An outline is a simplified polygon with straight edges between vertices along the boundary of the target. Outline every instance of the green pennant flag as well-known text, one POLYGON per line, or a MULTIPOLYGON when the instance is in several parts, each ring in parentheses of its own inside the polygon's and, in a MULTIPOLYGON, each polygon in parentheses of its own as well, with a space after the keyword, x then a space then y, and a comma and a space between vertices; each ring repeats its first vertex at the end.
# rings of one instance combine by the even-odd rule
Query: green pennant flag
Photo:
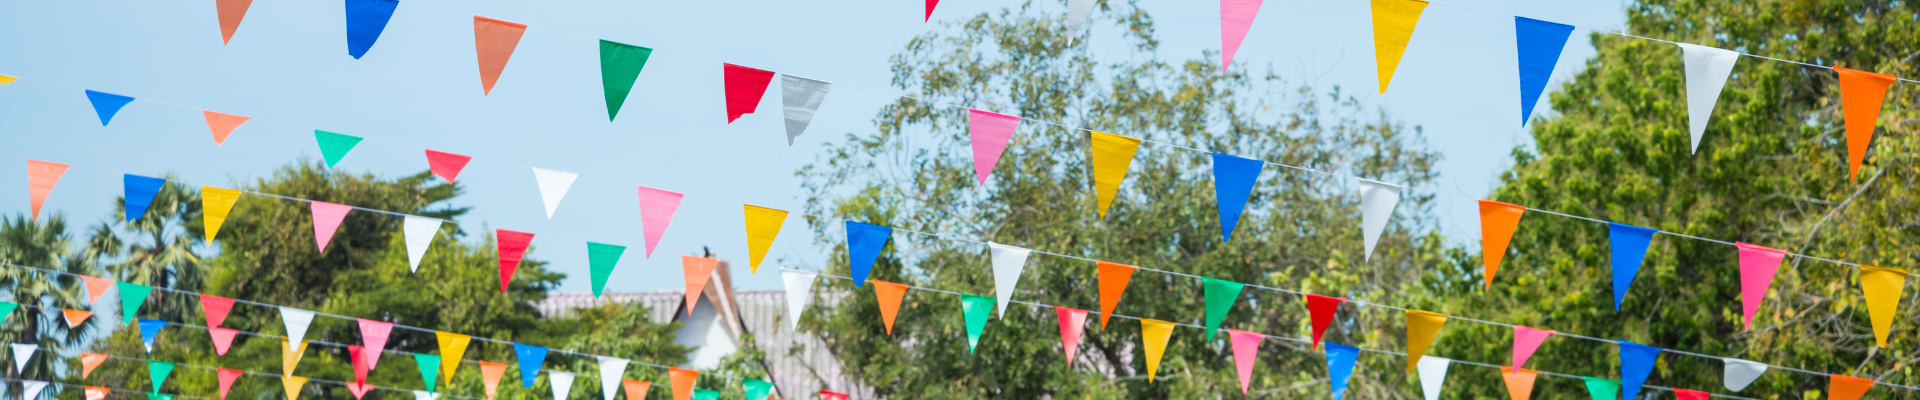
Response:
POLYGON ((153 360, 149 360, 149 367, 153 393, 158 393, 161 387, 167 378, 175 368, 175 364, 171 362, 153 360))
POLYGON ((1206 330, 1207 340, 1211 341, 1233 305, 1237 300, 1245 285, 1241 283, 1210 278, 1204 278, 1205 307, 1207 328, 1206 330))
POLYGON ((707 389, 693 389, 693 396, 695 400, 718 400, 720 392, 707 389))
POLYGON ((152 291, 152 287, 147 285, 135 284, 124 282, 117 282, 121 304, 121 312, 126 324, 131 323, 136 319, 136 314, 140 307, 145 301, 152 291))
POLYGON ((969 353, 973 352, 996 303, 995 298, 975 295, 962 295, 962 306, 966 321, 969 349, 969 353))
POLYGON ((747 400, 766 400, 770 395, 773 385, 771 382, 755 379, 748 378, 743 381, 744 388, 747 400))
POLYGON ((593 293, 597 299, 601 296, 612 271, 625 250, 624 246, 613 245, 593 242, 588 242, 590 271, 593 293))
POLYGON ((415 353, 414 357, 420 371, 421 378, 428 393, 435 393, 435 383, 438 379, 438 376, 441 360, 440 356, 436 355, 421 353, 415 353))
POLYGON ((612 121, 628 96, 639 74, 650 56, 652 49, 604 40, 600 40, 601 69, 604 92, 610 121, 612 121))
POLYGON ((314 130, 316 141, 329 168, 333 167, 363 139, 353 136, 318 130, 314 130))
POLYGON ((4 322, 5 318, 9 316, 12 312, 16 310, 19 305, 18 303, 10 302, 0 302, 0 322, 4 322))
POLYGON ((1621 387, 1621 383, 1618 381, 1592 377, 1583 377, 1587 388, 1590 395, 1593 400, 1609 400, 1618 399, 1621 387))
POLYGON ((176 394, 152 393, 149 394, 150 400, 172 400, 176 394))

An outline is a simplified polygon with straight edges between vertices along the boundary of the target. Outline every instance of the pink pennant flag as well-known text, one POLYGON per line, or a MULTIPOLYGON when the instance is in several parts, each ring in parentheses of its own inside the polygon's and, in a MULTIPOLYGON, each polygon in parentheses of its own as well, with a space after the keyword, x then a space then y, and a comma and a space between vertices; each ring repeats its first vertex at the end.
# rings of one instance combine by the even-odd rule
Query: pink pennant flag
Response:
POLYGON ((311 201, 311 209, 315 238, 319 251, 324 252, 332 237, 346 216, 354 207, 318 201, 311 201))
POLYGON ((755 112, 773 76, 774 72, 731 64, 723 65, 725 100, 729 123, 733 122, 743 115, 755 112))
POLYGON ((199 295, 207 323, 209 327, 220 327, 229 313, 234 303, 234 299, 204 294, 199 295))
POLYGON ((221 400, 226 398, 232 385, 243 375, 243 371, 232 369, 218 369, 219 392, 221 400))
POLYGON ((639 191, 639 204, 641 210, 647 257, 650 257, 660 239, 669 225, 684 196, 683 193, 640 186, 639 191))
MULTIPOLYGON (((368 371, 368 367, 366 362, 367 354, 364 347, 353 345, 347 345, 352 366, 356 381, 350 383, 355 383, 364 384, 368 371)), ((360 397, 356 394, 356 398, 360 397)))
POLYGON ((1061 307, 1056 307, 1064 349, 1068 363, 1072 365, 1080 337, 1084 329, 1084 325, 1088 310, 1084 310, 1061 307))
POLYGON ((358 319, 360 329, 364 346, 367 350, 366 368, 370 370, 375 369, 390 335, 393 323, 364 319, 358 319))
POLYGON ((70 165, 30 159, 27 161, 29 178, 30 205, 32 213, 32 220, 37 222, 37 217, 51 191, 69 167, 70 165))
POLYGON ((1736 242, 1739 253, 1742 289, 1743 315, 1746 328, 1750 328, 1752 321, 1765 297, 1786 254, 1784 251, 1740 242, 1736 242))
POLYGON ((1021 118, 977 109, 969 109, 969 128, 975 168, 978 180, 982 184, 988 178, 1004 151, 1021 118))
POLYGON ((216 351, 216 354, 222 356, 229 350, 232 342, 238 331, 231 329, 214 327, 207 329, 216 351))
POLYGON ((217 145, 223 145, 228 136, 240 125, 250 120, 250 117, 240 116, 204 110, 202 111, 215 141, 217 145))
POLYGON ((526 24, 517 23, 474 15, 474 29, 477 59, 483 88, 483 95, 488 95, 500 76, 527 28, 526 24))
POLYGON ((1225 74, 1257 14, 1264 0, 1220 0, 1222 52, 1223 61, 1221 65, 1222 74, 1225 74))
POLYGON ((1515 325, 1514 330, 1512 356, 1512 366, 1516 368, 1524 368, 1525 363, 1543 342, 1546 338, 1558 332, 1553 330, 1543 330, 1515 325))
POLYGON ((470 161, 472 157, 463 155, 432 150, 425 150, 425 152, 431 172, 437 176, 450 182, 454 181, 457 176, 470 161))
POLYGON ((353 395, 355 399, 361 399, 364 395, 372 390, 375 386, 362 383, 348 382, 343 385, 347 387, 352 395, 353 395))
POLYGON ((1260 343, 1264 338, 1262 334, 1231 329, 1226 329, 1232 343, 1234 358, 1238 371, 1238 375, 1243 391, 1246 395, 1250 385, 1252 371, 1258 356, 1257 350, 1260 343))
POLYGON ((1331 323, 1340 303, 1347 299, 1340 297, 1331 297, 1314 294, 1307 294, 1308 306, 1310 312, 1313 346, 1319 346, 1324 333, 1331 323))
POLYGON ((515 271, 532 239, 534 234, 501 229, 496 229, 496 235, 499 267, 501 294, 506 293, 515 271))

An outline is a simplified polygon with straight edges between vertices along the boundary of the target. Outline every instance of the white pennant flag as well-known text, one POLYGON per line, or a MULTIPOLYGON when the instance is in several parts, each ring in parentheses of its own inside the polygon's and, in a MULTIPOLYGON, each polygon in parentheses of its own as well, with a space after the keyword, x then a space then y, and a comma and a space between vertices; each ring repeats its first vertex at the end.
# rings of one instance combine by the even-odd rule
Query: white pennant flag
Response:
POLYGON ((50 382, 43 381, 23 380, 23 389, 22 399, 27 400, 32 400, 38 398, 41 393, 50 382))
POLYGON ((797 324, 810 297, 810 289, 816 279, 816 274, 810 272, 782 269, 782 276, 784 283, 788 312, 787 318, 789 322, 790 330, 797 330, 797 324))
POLYGON ((297 347, 304 340, 304 336, 308 330, 315 314, 311 311, 285 307, 279 307, 285 326, 289 344, 297 347))
POLYGON ((989 242, 993 274, 998 303, 997 314, 1003 318, 1022 271, 1032 250, 989 242))
POLYGON ((621 386, 624 371, 628 365, 628 360, 610 357, 599 357, 599 370, 603 391, 604 398, 607 400, 614 400, 618 391, 621 386))
POLYGON ((416 273, 425 254, 430 247, 443 221, 437 219, 412 216, 407 216, 404 221, 403 227, 410 264, 410 270, 416 273))
POLYGON ((1359 179, 1361 186, 1359 192, 1362 204, 1362 224, 1364 239, 1365 260, 1369 260, 1372 252, 1376 246, 1378 239, 1387 225, 1398 202, 1401 186, 1365 179, 1359 179))
POLYGON ((20 375, 24 374, 24 368, 34 353, 40 347, 34 344, 10 344, 16 368, 16 374, 20 375))
POLYGON ((791 146, 797 136, 801 135, 808 126, 833 85, 828 82, 782 74, 782 99, 787 137, 791 146))
POLYGON ((548 371, 549 379, 551 388, 552 388, 555 400, 567 400, 572 385, 575 379, 575 374, 566 372, 552 371, 548 371))
POLYGON ((1069 36, 1077 37, 1080 32, 1085 26, 1092 9, 1095 4, 1095 0, 1069 0, 1067 19, 1069 36))
POLYGON ((439 398, 439 394, 420 390, 414 390, 413 392, 416 400, 436 400, 439 398))
POLYGON ((534 167, 533 169, 548 218, 551 218, 572 184, 578 177, 577 173, 545 169, 534 167))
POLYGON ((1738 392, 1747 387, 1768 369, 1768 365, 1756 362, 1731 358, 1723 358, 1725 371, 1723 383, 1728 390, 1738 392))
POLYGON ((1685 66, 1685 87, 1687 99, 1692 152, 1697 152, 1697 148, 1701 141, 1718 98, 1739 57, 1739 53, 1728 50, 1683 43, 1675 43, 1682 49, 1685 66))
POLYGON ((1425 355, 1417 362, 1417 366, 1426 400, 1438 400, 1440 396, 1451 360, 1429 355, 1425 355))

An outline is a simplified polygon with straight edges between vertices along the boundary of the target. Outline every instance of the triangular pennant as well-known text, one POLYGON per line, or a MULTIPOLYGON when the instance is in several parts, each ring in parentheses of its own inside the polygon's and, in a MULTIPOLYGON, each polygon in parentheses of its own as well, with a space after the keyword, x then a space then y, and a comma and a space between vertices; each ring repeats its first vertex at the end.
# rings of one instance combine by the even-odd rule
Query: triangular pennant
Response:
POLYGON ((719 263, 717 259, 705 257, 698 257, 683 255, 683 271, 685 286, 685 309, 690 317, 701 296, 703 289, 711 279, 713 272, 719 263))
POLYGON ((669 377, 674 400, 688 400, 696 382, 699 374, 698 371, 669 367, 669 377))
POLYGON ((85 93, 94 108, 99 119, 103 126, 107 126, 112 118, 126 105, 135 99, 131 97, 90 90, 86 90, 85 93))
POLYGON ((210 242, 216 238, 220 227, 228 217, 231 210, 240 196, 239 190, 217 188, 203 185, 201 193, 202 208, 204 221, 205 241, 210 242))
POLYGON ((416 272, 427 251, 430 249, 442 223, 442 220, 408 215, 404 218, 403 229, 406 241, 408 258, 411 272, 416 272))
POLYGON ((1078 37, 1079 33, 1083 30, 1095 5, 1095 0, 1069 0, 1067 20, 1068 26, 1068 33, 1070 37, 1078 37))
POLYGON ((233 329, 210 327, 208 332, 217 354, 223 356, 230 349, 232 341, 239 331, 233 329))
POLYGON ((69 165, 38 160, 28 159, 27 164, 32 220, 37 222, 37 217, 47 198, 57 183, 68 169, 69 165))
POLYGON ((533 387, 544 364, 544 360, 549 352, 549 348, 519 343, 515 343, 514 347, 516 356, 519 363, 519 368, 523 382, 523 387, 533 387))
POLYGON ((1898 79, 1896 76, 1855 70, 1842 67, 1832 67, 1837 74, 1847 135, 1848 159, 1850 170, 1850 179, 1856 179, 1874 133, 1888 87, 1898 79))
POLYGON ((1238 301, 1245 284, 1241 283, 1211 278, 1204 278, 1203 285, 1205 308, 1206 340, 1210 342, 1234 304, 1238 301))
POLYGON ((1333 321, 1339 305, 1347 299, 1343 297, 1331 297, 1314 294, 1305 294, 1309 310, 1313 345, 1319 346, 1324 333, 1333 321))
POLYGON ((297 347, 293 346, 287 339, 283 337, 280 342, 283 356, 283 365, 282 376, 290 376, 297 366, 310 342, 305 340, 299 341, 297 347))
POLYGON ((124 319, 123 323, 132 323, 140 307, 145 301, 150 294, 153 288, 148 285, 135 284, 124 282, 116 282, 121 303, 121 307, 120 311, 124 319))
MULTIPOLYGON (((225 141, 237 127, 249 121, 251 117, 247 117, 204 110, 202 111, 216 145, 223 145, 225 141)), ((234 2, 249 2, 253 0, 215 0, 221 3, 234 2)))
POLYGON ((70 328, 77 328, 89 318, 92 314, 91 312, 82 310, 64 309, 62 311, 65 320, 70 328))
POLYGON ((638 190, 639 207, 641 212, 643 233, 645 240, 647 257, 650 257, 663 234, 668 228, 684 196, 684 193, 640 186, 638 190))
POLYGON ((82 363, 83 379, 87 378, 91 372, 106 361, 110 359, 110 355, 95 353, 82 353, 80 358, 82 363))
POLYGON ((299 394, 308 380, 308 378, 288 375, 290 376, 282 376, 283 388, 288 400, 297 400, 299 394))
POLYGON ((1129 265, 1100 261, 1096 263, 1098 270, 1097 282, 1099 286, 1099 297, 1101 304, 1101 326, 1104 330, 1137 267, 1129 265))
POLYGON ((1263 0, 1220 0, 1220 26, 1222 49, 1222 57, 1221 72, 1225 73, 1241 45, 1260 9, 1263 0))
POLYGON ((416 400, 438 400, 440 396, 438 394, 428 391, 414 390, 416 391, 412 391, 416 400))
POLYGON ((102 387, 85 386, 85 395, 87 400, 105 400, 110 389, 102 387))
POLYGON ((19 78, 12 76, 4 75, 0 75, 0 85, 4 85, 9 84, 15 82, 19 78))
POLYGON ((123 177, 123 191, 125 221, 130 222, 142 218, 150 206, 152 200, 165 183, 166 179, 140 176, 126 173, 123 177))
POLYGON ((286 336, 293 342, 304 342, 304 336, 311 324, 314 314, 312 311, 298 309, 287 307, 278 307, 286 329, 286 336))
POLYGON ((1660 230, 1609 222, 1609 232, 1613 278, 1613 283, 1616 311, 1620 310, 1622 302, 1641 266, 1653 235, 1660 230))
POLYGON ((11 302, 0 302, 0 321, 4 321, 9 316, 18 308, 19 304, 11 302))
POLYGON ((650 56, 653 49, 604 40, 600 40, 599 50, 604 96, 610 122, 614 119, 633 87, 640 73, 650 56))
POLYGON ((326 247, 344 219, 355 207, 318 201, 312 201, 310 205, 316 242, 319 251, 324 253, 326 247))
POLYGON ((693 389, 693 400, 719 400, 719 392, 711 389, 693 389))
POLYGON ((877 280, 873 280, 876 297, 882 316, 886 332, 891 336, 891 328, 897 316, 901 302, 908 287, 905 285, 877 280))
POLYGON ((1482 235, 1482 247, 1486 286, 1489 287, 1508 248, 1512 236, 1517 229, 1517 224, 1528 208, 1522 206, 1489 200, 1478 200, 1482 235))
POLYGON ((198 294, 209 327, 217 327, 221 326, 229 313, 234 303, 234 299, 204 294, 198 294))
POLYGON ((500 76, 527 28, 526 24, 516 23, 474 15, 474 31, 477 59, 484 95, 489 94, 500 76))
POLYGON ((1329 379, 1332 389, 1332 396, 1334 400, 1342 399, 1348 386, 1352 371, 1357 360, 1359 349, 1354 347, 1335 343, 1326 343, 1325 351, 1328 364, 1329 379))
POLYGON ((548 371, 549 384, 554 396, 554 400, 568 400, 571 388, 576 376, 571 373, 558 371, 548 371))
POLYGON ((1744 328, 1751 328, 1752 321, 1770 288, 1777 271, 1786 255, 1785 251, 1739 242, 1735 242, 1739 253, 1744 328))
POLYGON ((357 319, 359 329, 363 344, 367 350, 368 357, 366 357, 367 366, 369 370, 375 369, 393 328, 393 323, 364 319, 357 319))
POLYGON ((1131 163, 1142 140, 1098 131, 1090 131, 1092 168, 1096 190, 1099 215, 1103 219, 1117 193, 1118 189, 1124 180, 1131 163))
POLYGON ((1685 389, 1673 388, 1677 400, 1708 400, 1712 397, 1708 393, 1685 389))
POLYGON ((219 390, 219 399, 226 399, 233 384, 243 375, 243 371, 239 370, 222 368, 217 370, 219 390))
POLYGON ((110 287, 116 282, 112 280, 84 275, 78 275, 86 287, 88 292, 88 300, 89 304, 96 304, 99 298, 105 294, 110 287))
POLYGON ((1406 313, 1406 327, 1408 367, 1408 372, 1413 372, 1418 364, 1449 317, 1445 315, 1426 311, 1408 309, 1406 313))
MULTIPOLYGON (((317 145, 321 152, 328 168, 334 168, 363 138, 332 132, 316 130, 314 132, 317 145)), ((350 3, 357 1, 391 1, 389 0, 346 0, 350 3)))
POLYGON ((850 269, 852 273, 852 279, 858 288, 867 280, 868 275, 883 249, 890 236, 892 228, 885 226, 850 221, 845 221, 845 228, 850 269))
POLYGON ((51 383, 46 381, 22 380, 23 389, 22 396, 22 400, 32 400, 40 398, 40 394, 51 383))
POLYGON ((1829 399, 1838 400, 1856 400, 1861 398, 1874 386, 1875 381, 1871 380, 1835 374, 1830 376, 1829 386, 1828 391, 1830 395, 1829 399))
POLYGON ((168 325, 168 322, 159 320, 147 319, 139 319, 139 325, 140 333, 146 351, 149 355, 152 353, 155 340, 162 329, 168 325))
POLYGON ((505 294, 517 268, 534 235, 535 234, 501 229, 496 229, 496 238, 497 256, 499 263, 499 270, 501 293, 505 294))
POLYGON ((1522 107, 1521 125, 1525 125, 1545 88, 1561 53, 1574 26, 1515 16, 1514 20, 1520 87, 1520 103, 1522 107))
POLYGON ((989 247, 997 301, 997 315, 1003 318, 1012 295, 1032 250, 989 242, 989 247))
POLYGON ((1513 336, 1511 362, 1512 366, 1523 367, 1533 354, 1547 338, 1558 333, 1554 330, 1545 330, 1516 325, 1513 328, 1513 336))
POLYGON ((1162 360, 1166 345, 1170 338, 1175 324, 1171 322, 1140 318, 1142 329, 1141 337, 1143 342, 1148 369, 1147 374, 1150 382, 1156 380, 1158 363, 1162 360))
POLYGON ((1878 346, 1885 349, 1891 325, 1896 318, 1897 311, 1902 293, 1907 271, 1898 269, 1870 266, 1860 266, 1860 284, 1863 290, 1878 346))
MULTIPOLYGON (((601 387, 603 390, 603 396, 605 400, 614 400, 616 393, 615 388, 621 383, 624 372, 629 362, 628 360, 610 357, 598 357, 599 365, 598 372, 601 379, 601 387)), ((644 398, 644 393, 640 396, 630 396, 630 398, 644 398)))
POLYGON ((934 10, 939 2, 939 0, 925 0, 925 16, 922 22, 926 22, 930 21, 931 14, 934 10))
POLYGON ((757 107, 772 79, 774 72, 727 63, 723 63, 723 86, 728 123, 734 122, 743 115, 755 112, 757 107))
POLYGON ((1021 119, 1017 116, 1006 115, 978 109, 969 109, 969 133, 975 171, 979 183, 984 184, 1006 148, 1021 119))
POLYGON ((1364 252, 1364 260, 1370 260, 1370 256, 1377 244, 1380 236, 1385 230, 1391 218, 1400 196, 1401 186, 1359 178, 1360 185, 1359 192, 1361 203, 1364 252))
POLYGON ((1588 392, 1592 400, 1615 400, 1620 399, 1619 394, 1621 387, 1621 383, 1617 381, 1600 378, 1590 377, 1582 377, 1588 392))
POLYGON ((550 220, 577 177, 577 173, 532 167, 532 168, 547 216, 550 220))
POLYGON ((30 360, 34 353, 38 350, 39 346, 32 344, 19 344, 9 344, 13 358, 16 374, 16 376, 24 374, 24 369, 30 360))
POLYGON ((587 243, 589 257, 590 277, 594 298, 601 298, 604 292, 604 288, 625 249, 624 246, 613 245, 593 242, 587 243))
POLYGON ((757 273, 758 268, 764 259, 773 242, 776 238, 788 214, 786 211, 751 205, 743 205, 743 211, 744 215, 751 273, 757 273))
POLYGON ((441 357, 436 355, 421 353, 415 353, 413 357, 415 361, 424 386, 428 393, 434 393, 439 375, 439 366, 441 363, 441 357))
POLYGON ((448 384, 461 363, 462 357, 470 342, 471 337, 467 335, 436 331, 436 337, 441 354, 438 359, 440 363, 440 371, 439 375, 442 385, 448 384))
POLYGON ((1638 398, 1638 393, 1656 363, 1656 358, 1663 349, 1638 344, 1623 340, 1618 340, 1622 381, 1622 389, 1626 399, 1638 398))
POLYGON ((1735 65, 1739 58, 1739 53, 1734 51, 1685 43, 1674 43, 1681 48, 1683 54, 1690 134, 1691 153, 1696 153, 1701 142, 1718 98, 1735 65))
POLYGON ((359 60, 374 44, 386 27, 398 4, 398 0, 345 0, 348 54, 359 60))
MULTIPOLYGON (((1264 165, 1264 161, 1238 157, 1221 153, 1214 153, 1212 163, 1217 205, 1223 242, 1229 241, 1249 199, 1264 165)), ((1223 5, 1228 2, 1249 1, 1256 3, 1255 8, 1260 0, 1223 0, 1223 5)))
POLYGON ((1770 368, 1768 364, 1745 360, 1729 358, 1723 358, 1724 364, 1724 371, 1723 384, 1729 391, 1738 392, 1744 389, 1770 368))
MULTIPOLYGON (((346 383, 352 391, 357 384, 365 385, 364 384, 369 368, 366 361, 369 355, 365 348, 361 346, 351 345, 347 345, 351 367, 355 376, 355 381, 346 383)), ((356 398, 360 397, 360 394, 356 394, 356 398)))
POLYGON ((162 386, 175 368, 175 364, 171 362, 153 360, 149 360, 150 382, 154 393, 159 393, 162 386))
POLYGON ((1250 386, 1253 368, 1258 358, 1258 347, 1265 336, 1261 334, 1230 329, 1226 329, 1232 346, 1232 350, 1238 378, 1244 394, 1246 394, 1250 386))
POLYGON ((347 382, 342 385, 347 387, 350 394, 352 394, 356 400, 362 399, 366 393, 370 392, 376 386, 355 382, 347 382))
POLYGON ((849 400, 849 394, 836 392, 825 390, 821 390, 819 394, 820 396, 820 400, 849 400))
POLYGON ((1511 399, 1514 400, 1529 400, 1531 396, 1538 373, 1537 371, 1513 367, 1501 366, 1502 376, 1511 399))
POLYGON ((767 400, 771 393, 772 387, 772 382, 749 378, 743 380, 743 387, 747 400, 767 400))
POLYGON ((785 291, 787 310, 787 319, 791 330, 797 331, 797 324, 811 296, 811 287, 816 279, 817 275, 809 272, 790 270, 781 270, 785 291))
POLYGON ((782 101, 787 139, 791 147, 795 138, 802 134, 811 122, 831 88, 833 83, 790 75, 782 74, 782 101))
POLYGON ((1452 361, 1446 358, 1427 356, 1418 360, 1417 366, 1425 400, 1439 400, 1445 381, 1449 367, 1452 361))
POLYGON ((493 400, 497 394, 498 384, 505 372, 508 366, 506 364, 483 361, 478 362, 482 374, 484 391, 486 400, 493 400))
POLYGON ((963 294, 961 300, 962 308, 968 341, 968 348, 970 354, 975 352, 980 337, 994 309, 995 299, 989 297, 963 294))
POLYGON ((425 154, 429 164, 430 171, 435 175, 449 182, 453 182, 459 174, 470 161, 472 157, 427 149, 425 154))
MULTIPOLYGON (((626 392, 628 400, 637 399, 645 399, 652 382, 646 381, 622 380, 621 387, 626 392)), ((609 392, 612 387, 608 387, 609 392)))
POLYGON ((1384 94, 1401 60, 1422 12, 1429 2, 1423 0, 1371 0, 1372 23, 1379 91, 1384 94))

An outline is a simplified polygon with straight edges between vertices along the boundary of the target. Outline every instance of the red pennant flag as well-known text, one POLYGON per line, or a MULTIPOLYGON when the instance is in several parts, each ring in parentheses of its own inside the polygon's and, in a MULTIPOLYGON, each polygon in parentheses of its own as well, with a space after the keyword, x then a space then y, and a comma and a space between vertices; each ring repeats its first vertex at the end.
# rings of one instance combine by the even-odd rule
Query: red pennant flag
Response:
POLYGON ((1677 388, 1673 388, 1677 400, 1710 400, 1710 396, 1708 393, 1697 391, 1677 388))
POLYGON ((206 318, 209 327, 220 327, 229 313, 234 303, 234 299, 204 294, 200 294, 199 297, 201 301, 206 318))
POLYGON ((939 0, 925 0, 925 17, 922 22, 926 22, 930 21, 931 14, 934 10, 939 2, 939 0))
POLYGON ((1347 299, 1342 297, 1330 297, 1313 294, 1306 294, 1311 321, 1313 345, 1319 346, 1324 333, 1332 321, 1339 305, 1347 299))
MULTIPOLYGON (((223 37, 223 45, 230 43, 231 38, 242 21, 253 0, 216 0, 217 13, 223 37)), ((216 134, 216 137, 224 138, 224 135, 216 134)))
POLYGON ((1100 289, 1100 298, 1102 310, 1101 321, 1101 326, 1104 331, 1111 316, 1133 273, 1137 267, 1129 265, 1101 261, 1096 263, 1099 271, 1098 282, 1100 289))
POLYGON ((226 398, 232 385, 237 379, 243 375, 243 371, 223 368, 218 370, 218 379, 220 398, 222 399, 226 398))
POLYGON ((63 315, 70 328, 76 328, 91 316, 91 312, 82 310, 62 309, 63 315))
POLYGON ((474 24, 475 42, 481 80, 483 85, 483 94, 489 94, 517 46, 528 25, 474 15, 474 24))
POLYGON ((79 275, 88 289, 89 303, 97 303, 99 297, 103 296, 107 289, 113 286, 114 281, 102 278, 83 275, 79 275))
POLYGON ((28 176, 31 208, 33 220, 37 222, 37 217, 41 210, 47 197, 70 165, 30 159, 27 161, 28 167, 28 176))
POLYGON ((238 332, 237 330, 216 327, 207 329, 216 351, 217 355, 223 356, 229 349, 234 338, 238 332))
POLYGON ((683 255, 683 269, 685 285, 685 301, 687 313, 691 315, 704 287, 708 282, 713 271, 718 263, 718 259, 683 255))
POLYGON ((108 354, 82 353, 83 379, 87 378, 93 370, 110 358, 108 354))
MULTIPOLYGON (((225 141, 235 128, 250 120, 250 117, 240 116, 204 110, 202 111, 215 141, 217 145, 223 145, 225 141)), ((252 0, 219 0, 222 4, 232 1, 244 1, 249 2, 252 0)))
POLYGON ((891 335, 891 327, 896 319, 900 304, 907 289, 906 285, 876 280, 872 280, 873 285, 881 312, 885 328, 888 334, 891 335))
POLYGON ((674 400, 687 400, 692 393, 699 371, 669 367, 669 375, 673 393, 674 400))
POLYGON ((728 123, 733 122, 743 115, 755 112, 760 101, 773 76, 774 72, 731 64, 724 64, 723 71, 726 107, 728 115, 728 123))
MULTIPOLYGON (((353 345, 347 345, 351 363, 356 381, 351 383, 365 384, 365 381, 368 370, 366 361, 367 355, 364 347, 353 345)), ((356 394, 356 399, 360 396, 356 394)))
POLYGON ((500 279, 501 294, 505 294, 515 271, 534 234, 501 229, 497 229, 496 234, 500 279))
POLYGON ((312 201, 310 206, 314 233, 318 251, 324 252, 327 246, 346 216, 353 210, 352 206, 316 201, 312 201))
POLYGON ((1080 337, 1084 329, 1084 324, 1088 311, 1062 307, 1056 307, 1064 349, 1067 361, 1071 366, 1074 359, 1080 337))
POLYGON ((1860 168, 1874 134, 1875 127, 1882 108, 1886 92, 1891 84, 1897 80, 1896 76, 1861 71, 1840 67, 1833 67, 1838 76, 1847 136, 1848 158, 1851 179, 1856 179, 1860 168))
POLYGON ((424 150, 428 160, 430 169, 432 173, 447 181, 452 182, 467 164, 471 160, 470 156, 462 155, 431 150, 424 150))
POLYGON ((828 390, 820 390, 820 400, 849 400, 849 394, 830 391, 828 390))

